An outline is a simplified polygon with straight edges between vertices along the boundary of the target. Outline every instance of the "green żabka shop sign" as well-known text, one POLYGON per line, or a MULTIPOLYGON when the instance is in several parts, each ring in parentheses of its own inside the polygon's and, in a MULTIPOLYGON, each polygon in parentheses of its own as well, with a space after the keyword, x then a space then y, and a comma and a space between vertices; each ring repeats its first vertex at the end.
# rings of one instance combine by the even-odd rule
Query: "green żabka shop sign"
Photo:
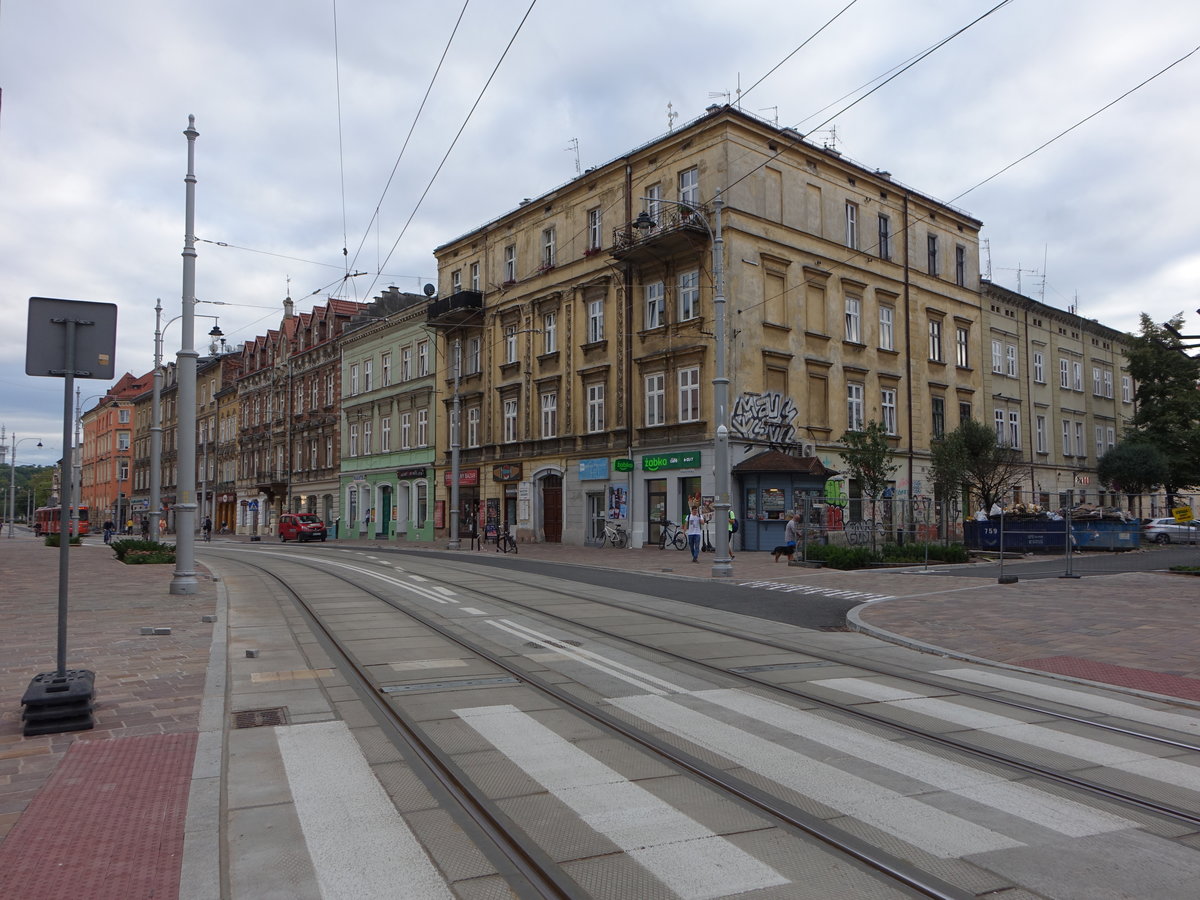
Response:
POLYGON ((684 451, 686 452, 642 456, 642 467, 644 471, 653 472, 668 469, 699 468, 701 461, 701 451, 684 451))

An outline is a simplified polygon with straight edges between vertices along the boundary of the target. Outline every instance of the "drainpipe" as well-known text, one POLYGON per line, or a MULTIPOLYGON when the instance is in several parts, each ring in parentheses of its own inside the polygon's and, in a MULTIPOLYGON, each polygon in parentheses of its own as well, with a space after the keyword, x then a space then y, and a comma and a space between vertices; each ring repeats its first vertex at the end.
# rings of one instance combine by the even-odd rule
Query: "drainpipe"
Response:
POLYGON ((903 199, 903 292, 905 331, 905 358, 907 390, 907 426, 908 436, 907 475, 910 501, 909 508, 910 515, 912 509, 914 474, 914 408, 913 365, 911 347, 911 299, 910 256, 909 195, 906 190, 903 199))

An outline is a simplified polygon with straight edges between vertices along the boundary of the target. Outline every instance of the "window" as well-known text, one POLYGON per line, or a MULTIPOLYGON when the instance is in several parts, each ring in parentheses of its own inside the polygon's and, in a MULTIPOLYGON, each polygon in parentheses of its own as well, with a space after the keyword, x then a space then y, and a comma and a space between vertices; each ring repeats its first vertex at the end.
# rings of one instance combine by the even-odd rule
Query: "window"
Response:
POLYGON ((1115 445, 1115 426, 1108 426, 1106 429, 1106 441, 1107 449, 1112 449, 1115 445))
POLYGON ((401 365, 400 378, 403 383, 410 380, 412 376, 412 351, 411 347, 404 347, 401 351, 401 365))
POLYGON ((515 245, 507 245, 504 249, 504 279, 506 283, 514 283, 516 280, 516 249, 515 245))
POLYGON ((602 245, 602 212, 600 207, 596 207, 587 211, 587 236, 588 242, 587 246, 589 250, 599 250, 602 245))
POLYGON ((1075 422, 1075 437, 1076 455, 1079 457, 1086 457, 1086 449, 1084 435, 1084 423, 1080 422, 1075 422))
POLYGON ((467 447, 478 447, 480 442, 479 426, 480 426, 480 407, 472 407, 467 410, 467 428, 466 443, 467 447))
POLYGON ((381 368, 382 386, 387 387, 391 385, 391 352, 383 353, 381 357, 381 368))
POLYGON ((518 405, 517 399, 509 399, 504 401, 503 406, 503 440, 507 443, 514 443, 517 439, 517 427, 518 405))
POLYGON ((429 340, 424 340, 417 343, 418 371, 418 376, 425 376, 430 373, 429 340))
POLYGON ((541 394, 541 435, 544 439, 557 437, 557 392, 552 391, 541 394))
POLYGON ((451 276, 451 293, 459 293, 462 289, 462 274, 461 269, 452 271, 451 276))
POLYGON ((646 211, 649 217, 653 221, 657 221, 661 213, 661 184, 656 183, 647 187, 645 191, 646 211))
POLYGON ((1097 425, 1094 429, 1094 432, 1097 460, 1105 453, 1104 432, 1104 427, 1097 425))
POLYGON ((1104 396, 1110 400, 1113 396, 1113 377, 1112 372, 1108 370, 1103 371, 1104 392, 1104 396))
POLYGON ((118 412, 118 420, 119 424, 128 424, 130 421, 130 410, 122 408, 118 412))
POLYGON ((645 426, 650 427, 659 426, 665 424, 665 376, 661 373, 645 376, 645 426))
POLYGON ((311 408, 315 409, 319 407, 320 393, 320 381, 319 376, 314 376, 311 381, 311 408))
POLYGON ((847 430, 852 431, 862 430, 864 423, 864 389, 862 383, 847 383, 847 430))
POLYGON ((129 478, 129 460, 123 459, 118 462, 118 481, 127 481, 129 478))
POLYGON ((929 358, 934 361, 943 362, 942 327, 942 321, 939 319, 931 319, 929 323, 929 358))
POLYGON ((1042 351, 1035 351, 1033 355, 1034 379, 1036 383, 1045 384, 1044 359, 1044 355, 1042 351))
POLYGON ((880 259, 885 260, 891 260, 891 243, 890 220, 888 216, 884 214, 878 214, 878 254, 880 259))
POLYGON ((332 406, 334 402, 334 376, 332 372, 326 376, 326 393, 325 406, 332 406))
POLYGON ((350 424, 348 454, 351 458, 358 456, 359 426, 355 423, 350 424))
POLYGON ((588 315, 588 341, 592 343, 602 341, 604 337, 604 301, 598 298, 589 301, 587 305, 588 315))
POLYGON ((685 321, 697 317, 699 313, 699 274, 698 270, 680 273, 678 282, 679 292, 679 303, 678 312, 680 321, 685 321))
POLYGON ((370 421, 365 421, 362 426, 362 451, 363 455, 369 455, 373 453, 373 423, 370 421))
POLYGON ((117 451, 128 451, 130 448, 130 433, 126 431, 118 432, 118 438, 117 451))
POLYGON ((478 291, 480 286, 480 267, 478 262, 475 262, 470 265, 469 271, 470 275, 470 289, 474 291, 478 291))
POLYGON ((1039 415, 1035 417, 1035 428, 1036 450, 1039 454, 1048 452, 1047 443, 1047 421, 1045 415, 1039 415))
POLYGON ((933 397, 931 400, 931 413, 932 435, 933 439, 941 439, 945 434, 945 401, 943 397, 933 397))
POLYGON ((882 422, 887 434, 892 435, 897 434, 897 409, 896 405, 897 393, 895 389, 881 389, 881 410, 882 422))
MULTIPOLYGON (((380 448, 381 452, 386 453, 391 451, 391 419, 389 415, 381 418, 380 422, 381 426, 381 444, 380 448)), ((315 444, 314 446, 314 457, 315 455, 315 444)))
POLYGON ((1020 449, 1021 444, 1020 435, 1020 410, 1009 410, 1008 447, 1015 449, 1020 449))
POLYGON ((994 427, 997 446, 1005 446, 1006 411, 1003 409, 994 409, 994 427))
POLYGON ((1083 364, 1077 361, 1072 363, 1072 389, 1078 392, 1083 392, 1083 364))
POLYGON ((956 245, 955 252, 955 283, 960 286, 966 286, 966 248, 962 245, 956 245))
POLYGON ((428 409, 421 409, 417 411, 417 426, 416 443, 418 447, 428 447, 428 437, 429 415, 428 409))
POLYGON ((556 230, 553 225, 543 230, 542 235, 541 269, 547 269, 554 267, 556 263, 556 230))
POLYGON ((857 221, 858 213, 858 204, 847 201, 845 207, 845 242, 847 247, 851 249, 858 249, 858 225, 857 221))
POLYGON ((556 312, 546 312, 542 317, 543 353, 546 354, 556 353, 558 351, 557 340, 557 317, 556 312))
POLYGON ((373 360, 368 359, 363 362, 363 392, 370 392, 373 388, 373 360))
MULTIPOLYGON (((360 368, 358 364, 351 365, 350 380, 350 393, 352 397, 359 393, 360 373, 360 368)), ((270 418, 269 406, 268 408, 268 418, 270 418)))
POLYGON ((326 467, 332 467, 334 463, 334 444, 332 435, 326 438, 326 467))
POLYGON ((881 306, 879 309, 879 348, 886 350, 894 350, 894 309, 889 306, 881 306))
POLYGON ((992 352, 992 373, 1003 373, 1003 346, 1001 341, 994 340, 991 342, 992 352))
POLYGON ((939 274, 938 259, 938 235, 931 233, 927 233, 927 268, 930 275, 936 276, 939 274))
POLYGON ((645 312, 644 328, 648 330, 664 325, 664 285, 662 280, 644 285, 645 312))
POLYGON ((473 337, 468 341, 467 348, 467 374, 478 374, 481 370, 481 338, 477 337, 473 337))
POLYGON ((605 430, 605 384, 600 384, 592 384, 587 386, 587 429, 589 433, 598 433, 605 430))
POLYGON ((853 343, 861 343, 861 298, 848 296, 845 299, 845 341, 853 343))
POLYGON ((1133 401, 1133 393, 1131 376, 1125 375, 1121 375, 1121 382, 1122 400, 1127 403, 1133 401))
POLYGON ((1005 346, 1005 370, 1007 375, 1011 377, 1018 377, 1017 347, 1011 343, 1005 346))
POLYGON ((679 371, 678 376, 679 398, 679 422, 694 422, 700 420, 700 371, 698 367, 691 367, 679 371))
POLYGON ((964 401, 959 401, 959 419, 960 423, 971 420, 972 416, 972 407, 970 402, 964 401))
POLYGON ((1064 456, 1072 456, 1071 431, 1071 421, 1064 419, 1062 421, 1062 452, 1064 456))
POLYGON ((1093 377, 1093 395, 1098 397, 1102 395, 1102 384, 1101 369, 1094 366, 1092 371, 1093 377))
POLYGON ((411 413, 405 413, 401 414, 400 437, 400 443, 401 449, 410 449, 412 445, 412 424, 411 413))
POLYGON ((694 206, 699 204, 699 183, 698 168, 694 167, 679 173, 678 179, 678 201, 683 204, 694 206))
POLYGON ((1070 389, 1070 365, 1068 360, 1064 358, 1060 358, 1060 386, 1065 389, 1070 389))
POLYGON ((509 364, 517 362, 517 324, 511 324, 504 327, 505 353, 504 364, 509 364))
POLYGON ((964 368, 969 368, 969 328, 959 325, 956 329, 956 360, 957 366, 964 368))

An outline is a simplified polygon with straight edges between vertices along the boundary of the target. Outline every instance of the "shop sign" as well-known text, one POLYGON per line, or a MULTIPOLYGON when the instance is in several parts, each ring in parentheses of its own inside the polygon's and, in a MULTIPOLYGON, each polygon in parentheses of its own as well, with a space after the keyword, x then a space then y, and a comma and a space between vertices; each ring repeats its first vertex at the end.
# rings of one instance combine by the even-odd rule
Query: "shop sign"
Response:
POLYGON ((418 479, 425 478, 427 471, 425 467, 410 467, 397 469, 396 476, 400 479, 418 479))
POLYGON ((225 493, 218 495, 218 502, 223 503, 230 503, 235 502, 236 498, 234 494, 225 493))
POLYGON ((517 482, 521 480, 522 476, 522 463, 507 463, 493 466, 493 481, 498 482, 517 482))
POLYGON ((623 473, 632 472, 634 469, 634 462, 632 459, 624 458, 621 458, 613 460, 613 467, 616 472, 623 473))
POLYGON ((701 462, 701 451, 682 451, 684 452, 647 455, 642 457, 642 467, 644 471, 654 472, 666 469, 675 469, 698 468, 701 462))
MULTIPOLYGON (((479 482, 479 468, 472 468, 470 469, 460 469, 459 474, 459 486, 476 486, 479 482)), ((447 468, 444 473, 444 484, 450 487, 452 471, 447 468)))
POLYGON ((608 458, 594 458, 592 459, 584 459, 579 461, 579 477, 581 481, 592 480, 605 480, 608 476, 608 458))

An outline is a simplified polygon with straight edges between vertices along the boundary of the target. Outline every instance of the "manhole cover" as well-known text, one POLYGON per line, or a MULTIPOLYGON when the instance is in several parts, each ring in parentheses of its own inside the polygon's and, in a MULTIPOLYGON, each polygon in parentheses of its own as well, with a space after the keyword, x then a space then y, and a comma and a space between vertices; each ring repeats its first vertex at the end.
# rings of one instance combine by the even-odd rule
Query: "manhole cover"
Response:
POLYGON ((582 646, 582 642, 576 640, 562 639, 549 639, 544 642, 535 642, 537 641, 526 642, 524 646, 536 649, 543 648, 548 644, 561 644, 578 647, 582 646))
POLYGON ((239 711, 233 713, 233 728, 238 729, 284 725, 288 724, 286 707, 260 709, 239 711))

